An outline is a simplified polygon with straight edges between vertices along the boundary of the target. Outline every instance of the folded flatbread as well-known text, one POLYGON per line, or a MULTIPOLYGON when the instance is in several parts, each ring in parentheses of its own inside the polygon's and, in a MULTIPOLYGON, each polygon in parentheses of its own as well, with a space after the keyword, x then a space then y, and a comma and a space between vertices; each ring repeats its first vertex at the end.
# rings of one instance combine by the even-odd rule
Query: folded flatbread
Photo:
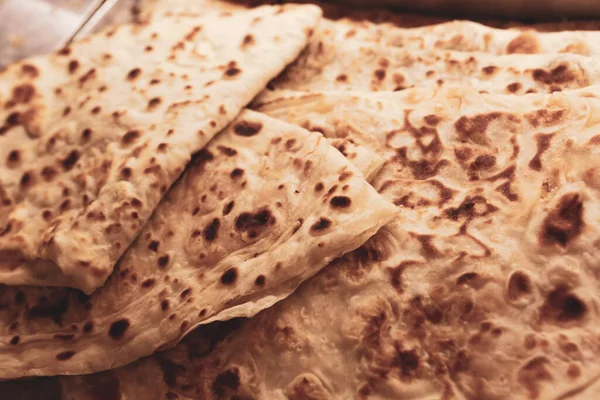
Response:
MULTIPOLYGON (((450 399, 595 399, 599 389, 598 265, 600 230, 594 223, 600 211, 600 185, 598 160, 600 101, 598 86, 578 91, 524 96, 483 95, 467 88, 417 89, 393 93, 357 94, 343 92, 292 94, 258 108, 263 112, 302 126, 317 124, 326 137, 376 138, 386 162, 373 183, 380 193, 397 204, 399 215, 359 249, 332 263, 287 299, 258 314, 202 358, 203 346, 184 345, 110 373, 117 399, 133 398, 149 389, 139 383, 139 376, 161 376, 148 399, 170 398, 343 399, 353 398, 450 399)), ((87 399, 94 395, 93 376, 63 379, 65 398, 87 399)))
POLYGON ((0 378, 14 378, 23 376, 89 373, 119 366, 173 345, 196 326, 218 320, 251 316, 291 294, 300 283, 309 278, 334 259, 358 247, 393 218, 396 208, 377 194, 355 167, 322 136, 251 111, 246 111, 194 157, 191 165, 164 198, 137 239, 124 255, 106 284, 89 297, 76 290, 60 288, 2 287, 0 293, 0 378))
POLYGON ((519 94, 538 92, 550 92, 585 87, 600 82, 600 62, 595 58, 572 54, 497 55, 478 52, 464 52, 441 50, 417 50, 386 45, 353 39, 340 39, 336 32, 340 25, 335 23, 319 27, 300 57, 268 86, 273 90, 282 89, 307 91, 324 90, 393 91, 418 86, 428 86, 437 87, 450 84, 465 83, 485 92, 519 94))
POLYGON ((33 58, 10 66, 0 74, 0 282, 12 285, 25 284, 77 287, 89 294, 104 283, 116 262, 140 231, 162 196, 187 165, 192 153, 200 149, 242 109, 265 85, 299 54, 320 16, 318 7, 308 6, 266 6, 247 11, 191 17, 168 16, 138 25, 134 24, 108 30, 49 56, 33 58))

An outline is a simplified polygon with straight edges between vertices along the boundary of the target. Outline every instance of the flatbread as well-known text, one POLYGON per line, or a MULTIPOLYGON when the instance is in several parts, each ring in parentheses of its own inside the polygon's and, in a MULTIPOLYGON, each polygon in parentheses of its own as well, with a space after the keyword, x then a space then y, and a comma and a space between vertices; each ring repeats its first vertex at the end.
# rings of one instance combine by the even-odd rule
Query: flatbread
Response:
POLYGON ((140 25, 127 25, 106 31, 49 56, 37 57, 9 66, 0 77, 0 282, 11 285, 26 284, 77 287, 90 294, 108 278, 115 263, 140 231, 162 196, 183 170, 192 153, 200 149, 221 129, 275 76, 300 53, 320 15, 318 7, 308 6, 269 6, 226 14, 208 14, 202 17, 165 17, 140 25))
MULTIPOLYGON (((294 294, 248 321, 205 357, 194 357, 194 346, 181 345, 171 351, 141 361, 134 367, 164 379, 153 384, 155 394, 147 398, 222 399, 234 397, 264 399, 346 399, 350 398, 455 399, 595 399, 600 378, 597 268, 599 229, 594 223, 600 210, 600 184, 597 161, 600 96, 598 87, 549 95, 508 96, 484 95, 464 87, 439 90, 417 89, 393 93, 361 94, 342 92, 288 94, 259 108, 263 112, 302 126, 317 124, 326 137, 376 138, 386 162, 373 183, 380 193, 400 207, 398 217, 357 250, 328 266, 314 278, 304 283, 294 294)), ((143 390, 129 370, 113 370, 111 376, 130 399, 143 390)), ((95 377, 62 380, 66 395, 95 377)))
POLYGON ((464 83, 489 93, 520 94, 538 92, 549 92, 586 87, 600 82, 600 62, 595 58, 571 54, 499 55, 476 52, 464 52, 440 50, 416 50, 336 37, 339 25, 329 23, 329 27, 319 27, 300 57, 277 78, 268 85, 271 90, 281 89, 306 91, 325 90, 392 91, 419 86, 439 87, 450 84, 464 83))
MULTIPOLYGON (((442 49, 447 50, 484 52, 498 55, 505 54, 524 54, 571 53, 589 56, 594 56, 600 54, 600 47, 598 39, 600 35, 599 31, 583 31, 539 32, 534 30, 500 29, 490 27, 475 22, 458 20, 429 26, 410 28, 404 28, 396 27, 391 24, 377 24, 364 21, 359 25, 349 20, 339 20, 335 22, 340 34, 339 39, 350 38, 418 50, 442 49)), ((332 23, 326 20, 322 24, 332 23)))
POLYGON ((351 163, 318 133, 313 133, 251 111, 245 112, 194 157, 190 167, 168 193, 105 285, 89 297, 73 289, 31 288, 2 288, 0 295, 2 330, 0 352, 0 378, 15 378, 23 376, 89 373, 119 366, 173 345, 198 325, 238 317, 249 317, 283 299, 332 260, 358 247, 394 217, 395 207, 380 197, 351 163))

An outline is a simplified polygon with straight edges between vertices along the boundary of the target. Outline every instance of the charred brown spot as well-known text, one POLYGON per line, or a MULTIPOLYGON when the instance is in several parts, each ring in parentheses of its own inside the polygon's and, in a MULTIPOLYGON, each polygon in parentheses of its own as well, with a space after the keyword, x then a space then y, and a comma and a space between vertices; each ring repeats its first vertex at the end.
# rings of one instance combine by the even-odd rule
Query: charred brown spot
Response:
POLYGON ((246 34, 248 35, 245 35, 242 41, 241 48, 244 49, 254 44, 255 44, 255 40, 253 36, 250 34, 246 34))
POLYGON ((561 64, 549 71, 545 69, 537 69, 533 70, 532 75, 535 80, 543 83, 549 85, 556 85, 565 84, 572 81, 576 79, 576 75, 569 68, 568 64, 561 64))
POLYGON ((80 155, 79 151, 75 150, 72 150, 67 156, 66 158, 61 161, 62 166, 65 170, 69 170, 73 168, 79 159, 80 155))
POLYGON ((90 333, 93 329, 94 326, 92 321, 89 321, 85 323, 83 327, 83 332, 86 333, 90 333))
POLYGON ((507 296, 509 300, 513 301, 517 300, 523 296, 529 295, 532 291, 532 284, 531 280, 528 275, 521 271, 517 271, 510 276, 507 287, 507 296))
POLYGON ((75 352, 71 351, 65 351, 60 353, 59 352, 56 356, 56 359, 60 361, 65 361, 70 359, 71 358, 75 355, 75 352))
POLYGON ((392 365, 400 368, 402 376, 407 377, 412 376, 419 367, 419 359, 417 355, 415 350, 406 351, 400 350, 396 348, 397 353, 392 365))
POLYGON ((244 120, 246 121, 241 121, 237 123, 234 127, 234 132, 238 135, 247 137, 256 135, 262 128, 262 122, 256 122, 250 121, 244 120))
POLYGON ((39 76, 39 72, 38 68, 34 65, 30 64, 23 64, 21 67, 21 72, 27 77, 31 79, 37 78, 39 76))
POLYGON ((180 299, 184 299, 188 297, 191 293, 191 288, 186 288, 188 289, 184 289, 180 294, 180 299))
POLYGON ((15 164, 19 162, 20 160, 20 151, 18 150, 11 150, 8 155, 7 158, 7 163, 10 164, 15 164))
POLYGON ((454 125, 461 141, 465 142, 469 141, 477 144, 484 145, 488 143, 488 139, 485 133, 490 123, 495 120, 501 118, 503 114, 499 112, 492 112, 485 114, 480 114, 473 117, 462 116, 456 121, 454 125))
POLYGON ((141 136, 141 132, 137 130, 131 130, 127 132, 126 132, 122 138, 120 142, 124 145, 129 145, 133 143, 135 141, 141 136))
POLYGON ((61 324, 63 315, 67 312, 69 305, 69 299, 67 295, 53 299, 49 299, 45 297, 40 298, 36 304, 28 310, 27 315, 30 318, 42 318, 40 319, 48 318, 52 319, 56 324, 61 324))
POLYGON ((30 172, 26 172, 21 176, 20 183, 21 186, 28 186, 32 181, 32 175, 30 172))
POLYGON ((319 233, 326 230, 332 225, 332 221, 329 219, 324 217, 320 217, 318 221, 313 224, 310 229, 311 232, 317 232, 319 233))
POLYGON ((259 275, 255 280, 255 285, 260 286, 264 286, 266 281, 266 279, 264 275, 259 275))
POLYGON ((11 101, 17 104, 22 103, 20 104, 25 104, 29 103, 32 99, 36 92, 35 87, 30 84, 22 84, 13 88, 11 101))
POLYGON ((20 337, 18 336, 13 336, 10 341, 10 344, 13 345, 17 345, 20 341, 20 337))
POLYGON ((346 208, 350 207, 351 203, 351 199, 349 197, 345 196, 335 196, 331 198, 330 202, 330 206, 335 209, 342 208, 346 208))
POLYGON ((579 194, 569 194, 562 197, 556 209, 551 211, 544 220, 540 236, 540 243, 546 246, 557 245, 564 248, 582 232, 584 226, 583 215, 584 206, 579 194))
POLYGON ((529 168, 537 171, 541 171, 542 167, 541 158, 544 152, 550 148, 551 140, 554 134, 539 134, 535 136, 537 144, 537 151, 534 157, 530 160, 529 164, 529 168))
POLYGON ((230 176, 233 180, 234 179, 241 177, 244 173, 244 170, 239 168, 235 168, 230 174, 230 176))
POLYGON ((220 280, 222 284, 229 285, 234 283, 237 279, 237 269, 234 267, 227 269, 221 276, 220 280))
POLYGON ((42 177, 47 181, 45 182, 50 182, 58 173, 58 172, 55 168, 51 167, 46 167, 42 168, 42 177))
POLYGON ((151 278, 143 281, 141 285, 142 288, 149 288, 155 285, 156 280, 151 278))
POLYGON ((233 156, 235 156, 237 153, 238 152, 234 149, 229 147, 223 146, 218 146, 218 150, 223 154, 230 157, 233 156))
POLYGON ((491 65, 482 68, 483 73, 487 75, 493 75, 498 69, 498 67, 491 65))
POLYGON ((560 284, 547 294, 545 303, 542 307, 541 312, 542 319, 547 322, 562 323, 567 323, 583 319, 587 312, 587 306, 578 296, 570 292, 569 288, 565 284, 560 284))
POLYGON ((161 303, 161 308, 164 312, 165 311, 169 308, 169 304, 168 300, 162 300, 161 303))
POLYGON ((376 71, 375 69, 374 75, 377 80, 384 80, 386 76, 386 71, 383 69, 377 69, 376 71))
POLYGON ((68 64, 68 72, 71 74, 75 73, 79 67, 79 62, 76 60, 71 60, 68 64))
POLYGON ((539 47, 537 39, 535 34, 528 32, 524 32, 515 38, 507 45, 506 52, 509 54, 519 53, 526 54, 533 54, 538 53, 539 47))
POLYGON ((132 169, 129 167, 124 167, 120 172, 121 177, 126 180, 131 178, 131 177, 133 173, 132 169))
POLYGON ((237 368, 232 368, 232 369, 221 372, 215 379, 212 385, 212 392, 219 398, 224 398, 228 394, 232 395, 234 391, 236 391, 240 384, 239 372, 237 368))
POLYGON ((109 335, 112 339, 117 340, 121 339, 125 334, 130 325, 130 322, 126 319, 121 319, 112 323, 109 329, 109 335))
POLYGON ((495 166, 496 164, 496 157, 492 155, 487 154, 478 156, 469 166, 470 171, 469 171, 471 179, 477 179, 479 172, 487 170, 495 166))
POLYGON ((506 90, 510 93, 515 93, 519 91, 522 87, 521 83, 517 82, 510 83, 512 84, 507 85, 506 90))
POLYGON ((425 123, 431 126, 437 126, 441 120, 441 117, 432 114, 424 117, 424 119, 425 123))
POLYGON ((317 192, 321 192, 324 188, 324 184, 321 182, 320 182, 315 185, 315 191, 317 192))
POLYGON ((216 239, 221 223, 219 219, 215 218, 204 228, 203 232, 204 238, 207 241, 213 241, 216 239))
POLYGON ((82 139, 85 141, 89 140, 92 134, 92 130, 88 128, 87 128, 83 130, 81 134, 82 139))
POLYGON ((148 109, 151 110, 157 107, 161 104, 162 101, 160 97, 156 97, 149 100, 148 105, 148 109))
POLYGON ((446 216, 455 222, 461 218, 465 218, 468 220, 478 217, 482 217, 499 210, 496 206, 489 204, 483 196, 475 196, 471 197, 467 197, 458 207, 450 208, 445 211, 446 216))
POLYGON ((266 226, 269 224, 275 224, 275 219, 270 210, 266 208, 263 208, 254 213, 244 212, 239 215, 238 216, 235 221, 235 229, 238 231, 242 231, 255 232, 254 237, 256 234, 255 230, 266 226))
POLYGON ((228 67, 224 73, 224 77, 229 78, 235 77, 241 73, 242 72, 241 69, 240 69, 236 67, 228 67))
POLYGON ((159 267, 163 268, 167 266, 169 262, 169 255, 165 255, 158 258, 158 263, 159 267))
POLYGON ((158 251, 159 246, 160 242, 156 240, 152 240, 149 244, 148 247, 151 251, 156 252, 158 251))
POLYGON ((559 123, 565 114, 565 110, 560 109, 556 110, 550 110, 544 108, 526 114, 525 116, 529 122, 532 126, 537 127, 541 125, 546 126, 551 126, 559 123))
POLYGON ((231 211, 234 205, 234 201, 230 201, 230 202, 226 204, 223 208, 223 214, 224 216, 229 214, 231 211))
POLYGON ((92 108, 91 113, 95 115, 99 113, 100 113, 101 109, 101 107, 99 106, 95 106, 97 107, 92 108))
POLYGON ((136 79, 141 73, 141 69, 139 68, 134 68, 128 72, 126 79, 130 81, 132 81, 136 79))

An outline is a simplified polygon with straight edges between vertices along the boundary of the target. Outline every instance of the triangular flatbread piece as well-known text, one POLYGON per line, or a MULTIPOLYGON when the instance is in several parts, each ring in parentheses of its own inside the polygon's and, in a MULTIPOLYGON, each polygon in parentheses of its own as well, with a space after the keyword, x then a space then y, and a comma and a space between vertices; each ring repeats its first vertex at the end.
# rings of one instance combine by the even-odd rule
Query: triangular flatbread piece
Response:
POLYGON ((302 282, 316 273, 332 260, 358 247, 394 217, 395 207, 378 195, 354 166, 322 136, 251 111, 246 111, 193 158, 190 166, 161 202, 138 238, 123 256, 114 272, 105 285, 89 297, 73 289, 17 287, 4 287, 0 293, 1 316, 0 378, 14 378, 22 376, 89 373, 119 366, 173 345, 196 326, 219 320, 251 316, 289 295, 302 282))
POLYGON ((300 53, 320 15, 318 7, 308 6, 266 6, 247 11, 191 17, 166 16, 148 23, 112 28, 51 55, 34 58, 9 66, 0 76, 0 282, 12 285, 25 284, 77 287, 90 294, 108 278, 116 262, 140 231, 162 196, 187 165, 192 153, 200 149, 220 130, 276 75, 300 53))

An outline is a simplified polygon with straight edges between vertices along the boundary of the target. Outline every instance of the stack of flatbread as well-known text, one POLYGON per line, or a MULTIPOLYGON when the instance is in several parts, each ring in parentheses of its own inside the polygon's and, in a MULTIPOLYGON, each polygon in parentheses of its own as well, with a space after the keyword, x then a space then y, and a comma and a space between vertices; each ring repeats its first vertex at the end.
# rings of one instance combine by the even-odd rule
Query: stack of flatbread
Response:
POLYGON ((597 399, 600 395, 600 287, 598 283, 600 230, 600 98, 599 31, 502 30, 463 20, 409 29, 389 22, 323 17, 316 5, 251 5, 197 0, 193 2, 148 2, 140 23, 111 28, 57 52, 11 65, 0 76, 0 315, 0 380, 0 398, 81 400, 272 399, 597 399))

